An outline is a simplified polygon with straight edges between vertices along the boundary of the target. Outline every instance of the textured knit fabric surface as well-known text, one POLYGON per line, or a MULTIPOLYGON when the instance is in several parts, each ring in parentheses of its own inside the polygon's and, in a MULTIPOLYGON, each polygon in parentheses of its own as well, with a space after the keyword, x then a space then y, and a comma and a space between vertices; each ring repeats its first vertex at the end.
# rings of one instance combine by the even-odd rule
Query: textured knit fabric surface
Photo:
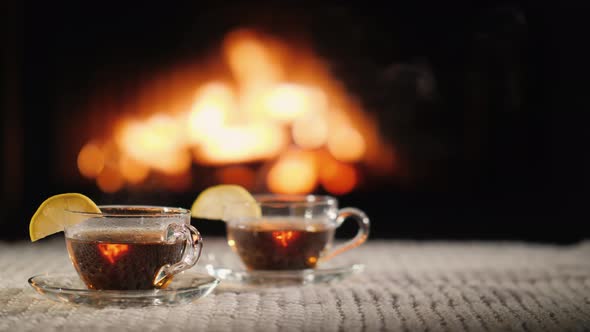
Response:
MULTIPOLYGON (((220 286, 210 295, 190 304, 175 306, 141 307, 96 307, 53 302, 36 293, 26 282, 28 277, 41 273, 68 272, 75 273, 66 253, 63 240, 44 240, 37 243, 0 243, 0 331, 276 331, 501 331, 590 331, 590 240, 569 247, 519 243, 461 242, 416 242, 372 241, 341 256, 344 261, 366 263, 366 271, 334 283, 237 291, 220 286)), ((221 252, 228 249, 221 238, 206 241, 206 254, 221 252)))

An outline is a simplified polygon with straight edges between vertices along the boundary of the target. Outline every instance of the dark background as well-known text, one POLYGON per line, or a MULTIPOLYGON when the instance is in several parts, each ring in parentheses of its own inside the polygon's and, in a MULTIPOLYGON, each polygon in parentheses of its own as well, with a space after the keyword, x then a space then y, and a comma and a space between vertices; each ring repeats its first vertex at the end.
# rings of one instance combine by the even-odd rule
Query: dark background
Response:
MULTIPOLYGON (((3 4, 1 93, 2 135, 2 204, 0 240, 26 239, 29 219, 39 204, 51 194, 81 191, 101 203, 127 203, 189 206, 198 191, 173 194, 168 192, 101 194, 90 180, 61 178, 57 158, 61 130, 71 118, 83 117, 89 99, 98 93, 116 100, 124 98, 133 85, 174 65, 208 54, 228 30, 240 26, 253 26, 280 36, 311 41, 316 51, 329 62, 334 75, 362 100, 366 109, 377 116, 382 130, 398 149, 399 167, 397 175, 339 198, 342 206, 353 205, 362 208, 373 218, 372 238, 425 239, 507 239, 568 243, 587 238, 589 169, 586 31, 586 6, 563 3, 486 2, 471 6, 413 1, 394 2, 387 5, 342 3, 334 4, 251 2, 247 5, 207 5, 203 2, 144 4, 98 2, 23 3, 11 1, 3 4)), ((194 221, 204 234, 223 234, 221 224, 194 221)), ((69 142, 79 147, 87 140, 82 129, 79 142, 69 142)), ((340 234, 346 236, 355 229, 350 225, 340 234)))

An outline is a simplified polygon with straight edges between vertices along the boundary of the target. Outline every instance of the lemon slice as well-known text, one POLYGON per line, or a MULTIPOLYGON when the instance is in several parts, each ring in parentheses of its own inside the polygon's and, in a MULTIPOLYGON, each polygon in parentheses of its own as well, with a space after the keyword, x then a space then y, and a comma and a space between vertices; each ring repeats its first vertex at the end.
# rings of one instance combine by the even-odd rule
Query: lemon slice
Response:
POLYGON ((253 196, 247 190, 240 186, 236 185, 217 185, 208 188, 199 195, 194 202, 191 208, 191 215, 196 218, 213 219, 223 219, 228 216, 224 210, 230 206, 232 217, 260 217, 260 209, 253 196))
POLYGON ((84 195, 76 193, 67 193, 53 196, 44 201, 39 207, 31 219, 29 227, 30 238, 33 242, 45 237, 64 230, 65 226, 79 223, 84 218, 76 218, 65 210, 84 212, 98 213, 102 212, 93 201, 84 195))

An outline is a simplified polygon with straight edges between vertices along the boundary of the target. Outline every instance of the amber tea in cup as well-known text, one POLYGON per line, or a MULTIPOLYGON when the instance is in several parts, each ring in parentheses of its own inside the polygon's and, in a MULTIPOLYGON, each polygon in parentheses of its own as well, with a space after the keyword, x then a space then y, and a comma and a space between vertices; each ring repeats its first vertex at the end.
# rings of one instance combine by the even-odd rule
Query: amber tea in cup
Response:
POLYGON ((228 225, 227 229, 229 242, 249 269, 264 270, 280 270, 314 268, 320 256, 325 249, 330 246, 334 234, 335 228, 328 225, 305 226, 305 220, 282 218, 278 219, 268 218, 258 221, 261 225, 234 227, 228 225))
POLYGON ((337 199, 327 196, 313 196, 260 195, 255 197, 257 203, 235 203, 227 204, 224 208, 224 219, 226 225, 228 244, 238 255, 248 270, 297 270, 315 268, 320 262, 325 261, 347 250, 354 248, 366 241, 369 231, 369 220, 363 212, 354 208, 337 209, 337 199), (359 231, 356 237, 347 243, 334 247, 333 243, 336 229, 349 217, 356 219, 359 225, 359 231), (257 211, 261 212, 256 216, 243 215, 243 211, 257 211), (243 208, 242 204, 257 204, 257 209, 243 208))
POLYGON ((100 207, 102 213, 94 214, 70 212, 78 217, 87 217, 82 222, 66 227, 66 244, 70 258, 80 277, 89 289, 104 290, 139 290, 165 288, 176 273, 192 267, 198 260, 202 247, 202 241, 197 230, 189 224, 190 212, 185 209, 156 207, 116 206, 100 207))

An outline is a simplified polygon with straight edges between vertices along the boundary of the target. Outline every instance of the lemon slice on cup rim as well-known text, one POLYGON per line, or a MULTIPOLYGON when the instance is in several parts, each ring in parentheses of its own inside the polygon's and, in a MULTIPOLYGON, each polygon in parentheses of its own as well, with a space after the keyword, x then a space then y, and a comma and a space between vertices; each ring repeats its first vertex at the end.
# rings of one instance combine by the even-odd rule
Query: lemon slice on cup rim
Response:
POLYGON ((91 199, 84 195, 77 193, 66 193, 52 196, 45 200, 39 207, 31 219, 29 226, 29 233, 31 241, 33 242, 53 234, 63 231, 65 227, 76 224, 84 219, 71 217, 67 211, 72 211, 94 213, 101 213, 100 209, 91 199))
POLYGON ((246 189, 238 185, 232 185, 224 184, 210 187, 201 192, 192 204, 191 211, 192 217, 197 218, 223 220, 226 215, 225 208, 231 204, 231 215, 237 217, 260 217, 261 213, 260 208, 255 199, 246 189))

